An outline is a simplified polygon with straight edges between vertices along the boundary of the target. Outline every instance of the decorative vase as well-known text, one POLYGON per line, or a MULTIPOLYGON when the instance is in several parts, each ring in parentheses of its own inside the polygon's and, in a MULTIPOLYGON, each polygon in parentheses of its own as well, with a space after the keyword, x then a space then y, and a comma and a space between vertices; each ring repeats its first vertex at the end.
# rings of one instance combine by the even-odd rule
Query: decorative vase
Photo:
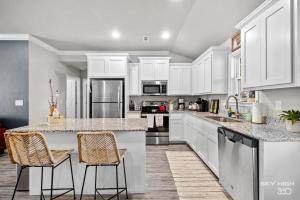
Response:
POLYGON ((286 120, 286 127, 287 131, 291 132, 300 133, 300 121, 296 121, 293 125, 291 120, 286 120))

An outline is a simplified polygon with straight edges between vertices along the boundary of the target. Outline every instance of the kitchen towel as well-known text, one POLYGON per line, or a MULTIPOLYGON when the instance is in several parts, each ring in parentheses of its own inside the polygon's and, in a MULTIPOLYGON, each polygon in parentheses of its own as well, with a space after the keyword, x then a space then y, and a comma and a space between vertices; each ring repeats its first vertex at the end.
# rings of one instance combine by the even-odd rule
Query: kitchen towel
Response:
POLYGON ((147 114, 147 118, 148 128, 153 128, 154 126, 154 114, 147 114))
POLYGON ((163 115, 161 114, 155 114, 155 118, 156 126, 158 127, 162 127, 163 125, 163 115))

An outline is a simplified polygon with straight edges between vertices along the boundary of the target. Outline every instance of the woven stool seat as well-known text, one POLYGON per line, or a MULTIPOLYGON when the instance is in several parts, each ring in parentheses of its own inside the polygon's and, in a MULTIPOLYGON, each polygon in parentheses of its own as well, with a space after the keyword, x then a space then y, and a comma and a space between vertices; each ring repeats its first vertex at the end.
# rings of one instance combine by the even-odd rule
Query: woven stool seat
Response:
POLYGON ((59 163, 67 158, 68 158, 68 157, 72 152, 74 150, 51 150, 51 153, 53 157, 55 163, 54 164, 54 165, 58 163, 59 163))

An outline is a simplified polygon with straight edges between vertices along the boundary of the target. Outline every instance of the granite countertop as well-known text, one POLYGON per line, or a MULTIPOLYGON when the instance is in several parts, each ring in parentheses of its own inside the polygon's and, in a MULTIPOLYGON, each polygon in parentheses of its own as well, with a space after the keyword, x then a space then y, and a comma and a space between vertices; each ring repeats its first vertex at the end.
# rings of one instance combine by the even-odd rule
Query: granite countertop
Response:
POLYGON ((208 116, 223 116, 221 115, 212 114, 207 112, 184 111, 171 111, 171 113, 187 113, 193 116, 198 117, 205 120, 215 124, 218 125, 225 127, 229 129, 250 137, 256 139, 267 142, 300 142, 300 133, 296 133, 288 132, 282 124, 281 125, 275 124, 255 124, 247 122, 241 120, 241 122, 221 122, 205 117, 208 116))
POLYGON ((67 118, 64 123, 58 124, 53 124, 49 125, 46 121, 45 123, 31 124, 27 126, 17 128, 8 130, 8 132, 26 132, 30 131, 49 132, 68 132, 91 131, 147 131, 147 123, 146 119, 141 118, 137 119, 121 118, 104 118, 82 119, 73 119, 67 118))

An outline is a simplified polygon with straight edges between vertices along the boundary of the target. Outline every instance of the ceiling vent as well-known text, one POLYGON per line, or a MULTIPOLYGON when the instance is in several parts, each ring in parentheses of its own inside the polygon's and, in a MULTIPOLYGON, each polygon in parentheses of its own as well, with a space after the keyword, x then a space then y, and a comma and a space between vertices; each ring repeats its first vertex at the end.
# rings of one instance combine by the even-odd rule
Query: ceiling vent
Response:
POLYGON ((149 43, 150 41, 150 37, 148 36, 143 36, 143 43, 149 43))

